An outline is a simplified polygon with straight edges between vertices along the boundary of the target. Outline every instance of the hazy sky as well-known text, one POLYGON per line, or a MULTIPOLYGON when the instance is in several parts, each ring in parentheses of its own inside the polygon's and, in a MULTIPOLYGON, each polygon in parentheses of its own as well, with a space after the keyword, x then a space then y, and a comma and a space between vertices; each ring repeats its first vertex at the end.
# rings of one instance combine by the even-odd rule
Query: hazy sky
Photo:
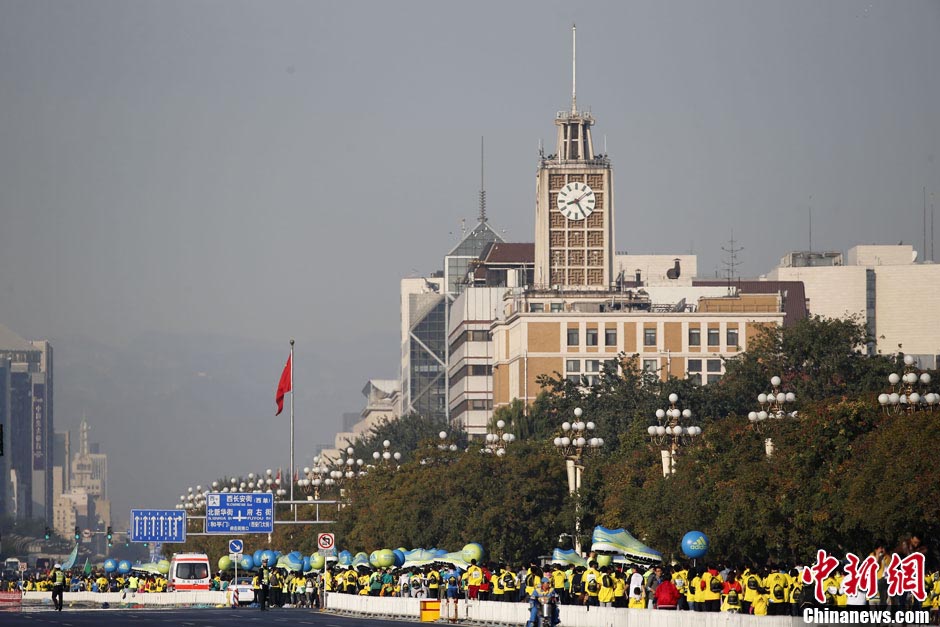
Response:
POLYGON ((857 243, 922 243, 922 187, 940 205, 940 2, 544 2, 185 2, 0 0, 0 321, 27 339, 51 338, 57 349, 56 427, 76 427, 84 410, 109 454, 116 509, 165 505, 187 485, 211 480, 229 469, 287 465, 286 420, 273 418, 273 391, 292 336, 297 338, 298 457, 336 432, 341 411, 360 411, 367 378, 396 378, 399 370, 399 278, 433 271, 477 210, 480 135, 486 136, 486 182, 490 222, 511 241, 533 241, 537 145, 540 139, 554 152, 554 113, 570 104, 570 25, 578 25, 578 103, 595 112, 595 146, 606 144, 615 170, 617 250, 639 253, 697 252, 702 276, 714 276, 733 228, 746 276, 766 272, 788 251, 808 247, 807 207, 813 206, 813 248, 842 251, 857 243), (141 388, 162 391, 108 404, 115 391, 94 386, 132 376, 129 361, 156 367, 155 353, 180 346, 191 359, 138 375, 141 388), (202 396, 205 408, 172 402, 177 383, 202 396), (166 480, 158 489, 149 484, 157 466, 166 480), (161 378, 178 366, 174 387, 161 378))

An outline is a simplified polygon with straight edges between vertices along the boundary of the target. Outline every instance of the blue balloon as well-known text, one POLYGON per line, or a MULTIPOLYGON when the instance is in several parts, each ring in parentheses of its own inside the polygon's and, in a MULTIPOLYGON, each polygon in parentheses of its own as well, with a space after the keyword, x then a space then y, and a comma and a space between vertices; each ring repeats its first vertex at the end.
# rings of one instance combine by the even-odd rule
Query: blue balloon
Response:
POLYGON ((262 562, 267 558, 267 563, 270 568, 273 568, 277 563, 277 557, 274 551, 266 550, 261 553, 262 562))
POLYGON ((251 570, 255 568, 254 561, 253 557, 249 555, 243 555, 242 559, 238 563, 239 568, 243 570, 251 570))
POLYGON ((339 566, 348 566, 352 564, 353 555, 347 550, 342 550, 337 557, 339 566))
POLYGON ((262 556, 263 550, 259 549, 252 554, 252 559, 254 567, 261 567, 262 556))
POLYGON ((293 551, 288 554, 288 557, 295 561, 299 561, 302 560, 303 556, 300 551, 293 551))
POLYGON ((682 552, 689 558, 699 558, 705 556, 709 547, 709 540, 701 531, 690 531, 683 536, 681 543, 682 552))
POLYGON ((303 559, 302 564, 302 568, 303 572, 307 572, 311 570, 310 565, 310 557, 308 556, 304 556, 303 559))
POLYGON ((400 567, 405 563, 405 557, 404 552, 399 549, 392 550, 395 557, 395 561, 394 563, 395 567, 400 567))
POLYGON ((118 563, 117 570, 118 574, 126 574, 130 572, 131 568, 131 563, 127 560, 122 560, 118 563))
POLYGON ((111 573, 115 571, 118 566, 117 561, 112 558, 109 558, 104 561, 104 569, 106 573, 111 573))

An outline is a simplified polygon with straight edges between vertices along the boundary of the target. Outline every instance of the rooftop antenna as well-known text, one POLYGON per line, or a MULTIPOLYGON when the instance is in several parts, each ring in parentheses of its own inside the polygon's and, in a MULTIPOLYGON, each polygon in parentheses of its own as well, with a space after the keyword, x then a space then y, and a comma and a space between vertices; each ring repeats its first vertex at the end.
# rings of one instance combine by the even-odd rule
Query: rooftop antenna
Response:
POLYGON ((607 145, 607 137, 605 133, 604 136, 604 154, 605 156, 608 154, 607 145))
POLYGON ((926 185, 923 188, 923 250, 922 259, 926 261, 927 255, 927 222, 926 199, 926 185))
POLYGON ((571 114, 577 114, 576 95, 576 26, 573 22, 572 29, 572 103, 571 114))
POLYGON ((728 258, 723 261, 728 283, 728 296, 732 295, 732 285, 736 275, 736 268, 740 265, 738 261, 738 254, 745 249, 742 247, 736 247, 733 232, 731 228, 731 239, 727 248, 723 246, 722 250, 728 254, 728 258))
POLYGON ((809 248, 808 252, 812 252, 812 194, 809 197, 808 209, 809 221, 809 248))
POLYGON ((486 194, 484 184, 484 139, 481 135, 481 168, 480 175, 481 179, 479 196, 480 208, 479 222, 482 223, 486 222, 486 194))

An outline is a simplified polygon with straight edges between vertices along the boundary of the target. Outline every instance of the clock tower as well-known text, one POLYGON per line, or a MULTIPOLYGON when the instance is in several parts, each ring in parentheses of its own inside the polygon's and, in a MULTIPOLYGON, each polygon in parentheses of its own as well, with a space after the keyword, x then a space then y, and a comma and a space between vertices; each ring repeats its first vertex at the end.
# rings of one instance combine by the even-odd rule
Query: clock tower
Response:
POLYGON ((575 290, 606 290, 612 282, 614 217, 613 206, 612 170, 607 155, 595 154, 591 131, 595 120, 589 111, 578 111, 576 99, 576 31, 573 25, 572 99, 571 110, 556 113, 555 123, 557 134, 555 155, 541 155, 537 175, 537 189, 534 281, 537 286, 575 290))

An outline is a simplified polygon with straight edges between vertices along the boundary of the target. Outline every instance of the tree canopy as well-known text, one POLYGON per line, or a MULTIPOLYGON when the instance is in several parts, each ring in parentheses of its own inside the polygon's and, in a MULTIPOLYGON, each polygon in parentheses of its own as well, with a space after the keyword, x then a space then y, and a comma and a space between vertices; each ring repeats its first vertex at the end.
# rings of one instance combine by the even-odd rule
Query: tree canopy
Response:
MULTIPOLYGON (((701 530, 711 539, 711 555, 741 563, 810 560, 819 547, 835 553, 870 550, 878 538, 891 543, 913 532, 921 534, 936 558, 940 526, 940 507, 934 495, 940 472, 931 453, 940 439, 940 411, 890 416, 881 411, 875 396, 886 388, 888 373, 901 370, 900 357, 867 356, 865 327, 856 320, 807 319, 789 327, 766 328, 750 344, 750 350, 726 361, 724 377, 708 386, 673 378, 663 380, 640 371, 635 356, 619 355, 619 368, 605 371, 592 386, 579 386, 558 373, 541 379, 542 392, 529 408, 517 401, 493 413, 518 438, 503 458, 479 453, 480 444, 461 439, 456 453, 437 447, 438 422, 414 415, 381 425, 353 445, 370 455, 387 438, 405 455, 401 464, 379 464, 344 485, 348 504, 335 513, 338 544, 355 552, 398 547, 460 549, 466 542, 481 542, 490 558, 518 562, 551 552, 563 534, 574 532, 575 498, 568 495, 564 462, 551 443, 563 421, 572 419, 575 406, 594 424, 606 444, 592 459, 586 459, 580 502, 584 546, 589 546, 592 526, 625 527, 639 539, 669 557, 679 557, 679 541, 688 530, 701 530), (679 395, 681 406, 691 408, 704 434, 680 452, 675 473, 664 479, 659 448, 650 444, 646 429, 671 392, 679 395), (745 415, 757 408, 757 394, 768 391, 774 374, 783 378, 782 389, 796 393, 798 418, 750 425, 745 415), (765 455, 766 438, 773 439, 773 455, 765 455)), ((292 529, 291 548, 310 548, 317 529, 292 529)))

